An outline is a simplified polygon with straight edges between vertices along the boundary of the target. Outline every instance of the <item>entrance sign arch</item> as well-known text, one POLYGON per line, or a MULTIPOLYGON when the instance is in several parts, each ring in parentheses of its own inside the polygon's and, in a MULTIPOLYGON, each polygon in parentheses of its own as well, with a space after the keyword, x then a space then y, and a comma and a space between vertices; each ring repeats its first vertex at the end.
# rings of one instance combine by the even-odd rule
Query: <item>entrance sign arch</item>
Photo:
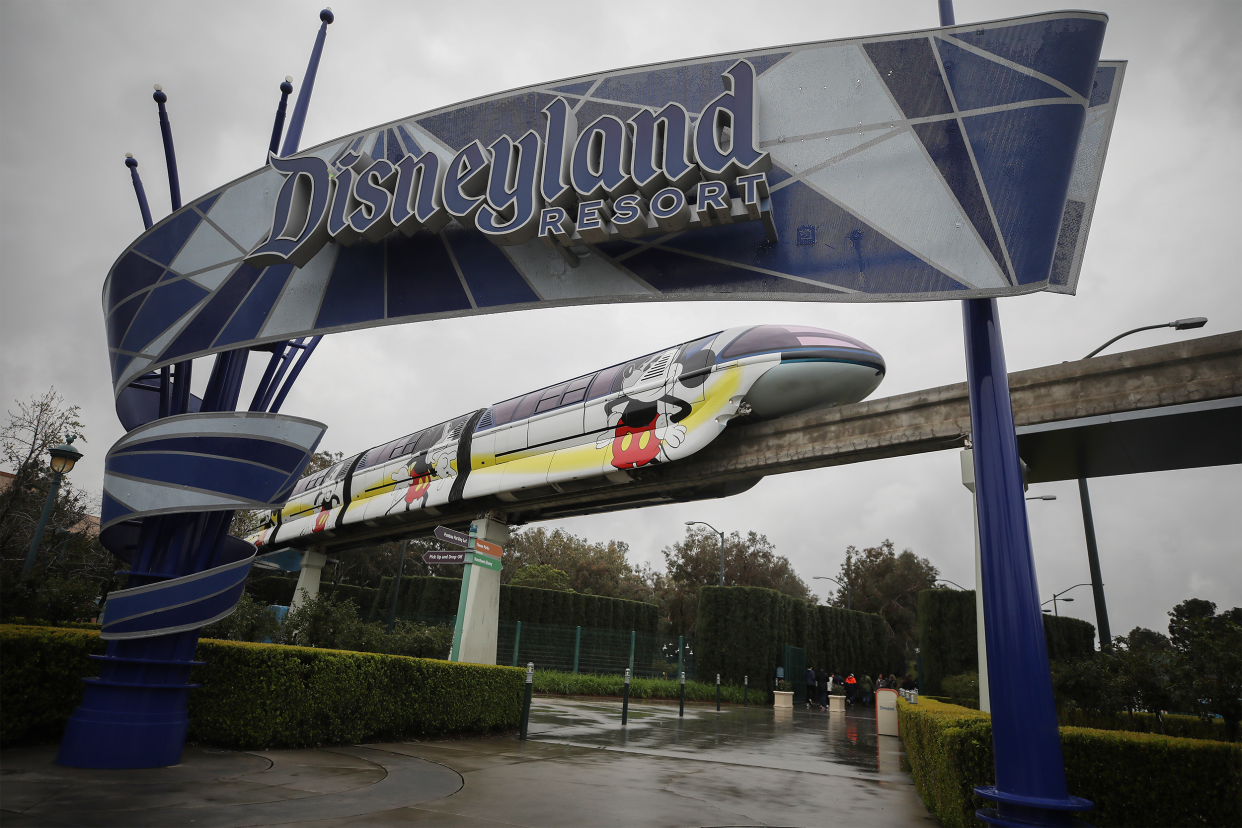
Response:
MULTIPOLYGON (((1107 18, 1097 13, 1060 12, 907 33, 761 49, 599 73, 506 92, 385 124, 297 152, 298 139, 331 12, 327 10, 282 153, 262 168, 179 207, 124 250, 107 275, 103 300, 114 391, 126 433, 106 459, 101 539, 129 565, 129 588, 111 594, 102 619, 109 654, 67 730, 58 761, 85 766, 156 766, 177 762, 185 732, 186 682, 199 627, 232 611, 255 549, 226 535, 232 509, 277 508, 285 502, 325 430, 321 424, 277 413, 285 394, 322 334, 446 317, 578 304, 721 299, 850 302, 987 299, 1039 291, 1075 292, 1125 66, 1098 60, 1107 18), (274 352, 249 412, 234 411, 249 350, 274 352), (189 361, 214 354, 217 362, 203 401, 188 395, 189 361), (159 389, 158 415, 133 403, 135 393, 159 389)), ((999 341, 993 302, 965 304, 974 429, 1012 437, 1012 413, 998 402, 977 404, 973 391, 1004 382, 1003 354, 974 343, 999 341)), ((1002 772, 998 750, 998 786, 987 793, 1008 809, 1066 798, 1045 773, 1002 772)), ((980 506, 985 547, 1025 532, 1025 514, 1000 493, 996 506, 980 506)), ((982 502, 1018 481, 1016 449, 976 459, 982 502)))

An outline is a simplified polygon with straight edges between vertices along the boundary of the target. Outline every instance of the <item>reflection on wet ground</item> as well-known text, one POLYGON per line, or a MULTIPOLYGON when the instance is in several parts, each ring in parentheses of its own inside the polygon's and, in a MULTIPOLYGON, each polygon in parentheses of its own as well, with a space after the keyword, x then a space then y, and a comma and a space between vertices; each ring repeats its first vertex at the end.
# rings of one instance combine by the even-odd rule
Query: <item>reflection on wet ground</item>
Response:
POLYGON ((910 782, 900 738, 877 736, 874 710, 858 706, 837 714, 799 709, 775 711, 769 708, 728 706, 718 713, 713 706, 688 705, 682 719, 675 704, 644 702, 630 705, 627 726, 620 725, 620 704, 615 701, 588 701, 534 700, 531 713, 530 738, 544 742, 589 747, 656 756, 693 758, 699 760, 874 780, 910 782))

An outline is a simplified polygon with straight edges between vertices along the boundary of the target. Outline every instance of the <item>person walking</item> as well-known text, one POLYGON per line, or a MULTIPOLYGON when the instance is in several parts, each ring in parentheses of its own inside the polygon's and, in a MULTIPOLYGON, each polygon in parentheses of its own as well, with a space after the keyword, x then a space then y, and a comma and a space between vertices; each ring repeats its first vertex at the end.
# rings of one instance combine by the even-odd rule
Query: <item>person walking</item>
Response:
POLYGON ((807 707, 811 708, 817 696, 816 681, 816 672, 812 666, 808 666, 805 671, 806 699, 807 707))
POLYGON ((831 678, 826 670, 821 667, 817 674, 817 687, 819 694, 818 698, 820 710, 823 711, 827 709, 827 698, 831 685, 831 678))
POLYGON ((852 672, 845 680, 846 690, 846 697, 848 705, 852 707, 854 702, 855 697, 858 691, 858 682, 852 672))
POLYGON ((912 674, 907 673, 904 678, 901 684, 901 689, 908 691, 911 691, 917 689, 917 685, 913 679, 912 674))
POLYGON ((864 674, 858 681, 858 687, 862 697, 862 703, 865 707, 870 704, 874 686, 871 678, 868 674, 864 674))

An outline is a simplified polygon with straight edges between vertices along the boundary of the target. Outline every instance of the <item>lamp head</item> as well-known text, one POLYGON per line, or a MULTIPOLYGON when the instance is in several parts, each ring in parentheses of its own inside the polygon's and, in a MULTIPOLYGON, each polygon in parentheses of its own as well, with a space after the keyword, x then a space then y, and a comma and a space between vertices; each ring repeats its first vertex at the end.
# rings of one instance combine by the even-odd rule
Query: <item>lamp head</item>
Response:
POLYGON ((692 526, 697 524, 697 522, 693 521, 686 521, 685 524, 687 526, 692 526))
POLYGON ((1059 600, 1063 602, 1072 602, 1076 599, 1070 598, 1061 598, 1057 600, 1059 600))
POLYGON ((1205 326, 1208 320, 1203 317, 1178 319, 1168 325, 1178 330, 1184 330, 1200 328, 1205 326))
POLYGON ((77 461, 84 455, 71 445, 75 435, 66 435, 66 442, 48 450, 51 457, 50 465, 53 471, 59 474, 65 474, 72 470, 77 461))

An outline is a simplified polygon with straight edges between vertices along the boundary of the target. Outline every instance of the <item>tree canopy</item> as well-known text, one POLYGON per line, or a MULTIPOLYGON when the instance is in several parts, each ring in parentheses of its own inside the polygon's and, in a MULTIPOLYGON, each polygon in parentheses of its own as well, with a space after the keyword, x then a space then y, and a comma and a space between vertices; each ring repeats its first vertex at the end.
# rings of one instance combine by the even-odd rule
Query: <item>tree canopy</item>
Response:
POLYGON ((913 659, 919 636, 917 614, 918 592, 933 588, 940 571, 925 558, 919 558, 910 548, 897 553, 891 540, 885 539, 880 545, 859 550, 853 546, 847 547, 845 560, 836 579, 849 587, 839 587, 829 601, 831 605, 881 615, 888 625, 895 646, 906 660, 913 659))
MULTIPOLYGON (((693 632, 697 615, 698 591, 701 586, 720 584, 721 541, 718 534, 703 526, 687 527, 685 538, 662 549, 666 567, 662 609, 674 635, 693 632)), ((745 586, 769 588, 793 597, 813 602, 818 600, 803 580, 798 576, 787 558, 777 554, 775 548, 766 536, 750 531, 744 536, 735 531, 724 539, 724 582, 726 586, 745 586)))

